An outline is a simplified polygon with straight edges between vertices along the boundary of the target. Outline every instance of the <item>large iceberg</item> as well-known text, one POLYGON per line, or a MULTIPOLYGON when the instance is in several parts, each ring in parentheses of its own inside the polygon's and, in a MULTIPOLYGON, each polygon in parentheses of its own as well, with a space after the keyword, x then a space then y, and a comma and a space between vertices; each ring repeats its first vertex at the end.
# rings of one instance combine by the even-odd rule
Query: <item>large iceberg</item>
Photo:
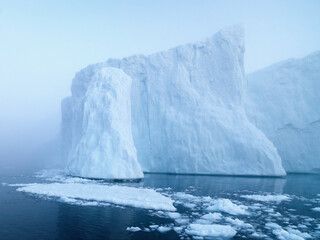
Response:
POLYGON ((301 59, 292 59, 278 63, 256 72, 247 75, 247 80, 248 96, 246 102, 246 109, 249 119, 259 128, 260 128, 275 145, 282 159, 285 170, 289 172, 320 172, 320 92, 320 51, 301 59))
POLYGON ((62 134, 63 156, 67 162, 67 169, 74 175, 90 177, 109 177, 111 173, 109 168, 116 169, 113 178, 138 178, 142 175, 134 157, 135 147, 138 161, 145 172, 201 174, 271 175, 285 175, 280 158, 274 146, 261 131, 248 121, 244 108, 244 70, 243 66, 244 40, 242 27, 232 27, 221 31, 204 41, 185 45, 147 56, 137 55, 119 60, 111 59, 104 63, 89 66, 76 74, 72 84, 72 96, 62 101, 62 134), (107 85, 110 79, 115 83, 119 78, 106 79, 103 75, 116 69, 132 80, 131 92, 119 90, 116 84, 112 85, 110 91, 116 93, 112 104, 117 104, 119 113, 109 110, 109 101, 100 94, 93 94, 100 91, 103 85, 100 81, 107 85), (118 97, 131 100, 131 108, 118 103, 118 97), (120 122, 114 131, 110 129, 109 118, 120 122), (119 137, 123 140, 121 147, 112 142, 119 137), (106 134, 109 138, 101 141, 95 138, 106 134), (132 130, 133 147, 130 138, 129 130, 132 130), (103 149, 113 145, 112 151, 103 149), (125 155, 117 152, 126 151, 125 155), (113 134, 121 134, 116 138, 113 134), (113 156, 121 156, 119 160, 113 156), (127 163, 124 159, 128 155, 127 163), (122 145, 126 143, 130 146, 122 145))

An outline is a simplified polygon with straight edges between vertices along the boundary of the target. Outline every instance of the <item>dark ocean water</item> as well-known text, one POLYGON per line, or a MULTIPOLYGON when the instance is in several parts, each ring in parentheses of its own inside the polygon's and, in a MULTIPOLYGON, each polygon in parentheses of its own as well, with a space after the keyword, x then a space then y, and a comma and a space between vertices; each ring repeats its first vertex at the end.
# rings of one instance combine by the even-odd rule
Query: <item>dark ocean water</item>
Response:
MULTIPOLYGON (((16 240, 21 239, 181 239, 192 239, 191 236, 178 234, 174 230, 164 233, 158 231, 144 232, 146 231, 133 232, 127 231, 126 227, 136 226, 142 229, 153 224, 162 225, 175 224, 173 219, 161 217, 145 209, 112 205, 108 206, 86 206, 74 205, 48 198, 36 196, 21 192, 17 192, 15 187, 6 185, 8 184, 40 182, 44 180, 34 177, 33 173, 19 173, 13 169, 2 169, 0 173, 0 240, 12 239, 16 240)), ((213 198, 227 198, 233 201, 239 201, 243 204, 249 206, 254 202, 239 198, 241 194, 263 194, 267 193, 276 194, 286 194, 293 198, 289 201, 284 201, 278 204, 265 203, 276 212, 281 214, 282 218, 273 218, 265 214, 254 216, 236 217, 255 226, 256 230, 266 235, 264 239, 275 239, 276 237, 271 231, 265 228, 265 223, 271 220, 284 227, 288 225, 295 226, 301 231, 311 234, 314 239, 320 239, 320 219, 320 213, 311 209, 320 205, 320 175, 291 174, 284 178, 231 177, 227 176, 167 175, 163 174, 146 174, 144 179, 138 183, 132 183, 133 186, 147 187, 157 189, 170 187, 172 192, 185 192, 197 196, 209 196, 213 198)), ((247 232, 239 229, 234 239, 255 239, 247 232)), ((180 213, 184 213, 191 216, 193 211, 200 211, 186 208, 177 204, 175 205, 180 213)))

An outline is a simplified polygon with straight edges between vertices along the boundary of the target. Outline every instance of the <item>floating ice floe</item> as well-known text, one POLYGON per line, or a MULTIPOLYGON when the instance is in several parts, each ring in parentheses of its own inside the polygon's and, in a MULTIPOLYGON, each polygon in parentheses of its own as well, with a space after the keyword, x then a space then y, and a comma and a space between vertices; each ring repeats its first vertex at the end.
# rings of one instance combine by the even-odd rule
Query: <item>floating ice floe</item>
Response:
POLYGON ((175 198, 182 200, 196 201, 196 203, 199 199, 199 197, 191 195, 192 194, 182 193, 184 192, 179 192, 177 193, 176 193, 172 196, 175 198))
POLYGON ((178 192, 174 194, 173 193, 172 197, 175 201, 175 203, 180 204, 187 208, 191 209, 195 209, 196 207, 200 207, 201 204, 208 204, 213 200, 211 197, 205 196, 207 197, 201 196, 196 196, 182 192, 178 192))
POLYGON ((250 214, 247 211, 248 207, 243 205, 238 205, 233 203, 228 199, 215 199, 217 200, 213 200, 213 205, 210 206, 205 209, 208 211, 213 211, 224 212, 233 215, 246 215, 250 214))
POLYGON ((320 212, 320 207, 316 207, 311 210, 315 211, 320 212))
POLYGON ((171 227, 161 226, 157 228, 157 232, 158 231, 162 233, 165 233, 173 229, 171 227))
MULTIPOLYGON (((16 187, 20 191, 38 195, 40 198, 44 197, 75 205, 88 206, 109 206, 116 203, 118 207, 128 206, 149 209, 148 214, 154 217, 172 219, 160 225, 153 225, 142 227, 127 226, 127 230, 132 232, 141 231, 147 232, 156 231, 164 234, 169 231, 175 231, 179 236, 184 238, 188 236, 194 239, 203 239, 210 238, 229 239, 230 228, 234 230, 239 237, 246 237, 250 239, 268 238, 272 237, 282 240, 297 240, 320 237, 320 223, 318 219, 305 216, 292 215, 296 209, 288 208, 280 209, 275 203, 292 199, 300 201, 307 201, 294 196, 274 194, 249 195, 249 192, 244 191, 236 195, 241 199, 215 198, 207 196, 191 195, 189 191, 183 192, 175 192, 171 189, 160 188, 154 189, 140 188, 131 183, 112 183, 98 180, 86 179, 68 176, 64 172, 56 171, 43 171, 38 173, 36 177, 46 180, 46 184, 10 184, 9 186, 16 187), (194 205, 194 208, 184 209, 186 204, 194 205), (224 235, 220 235, 220 230, 224 228, 224 235), (261 229, 261 225, 266 227, 261 229), (253 202, 249 200, 260 201, 253 202)), ((313 203, 310 208, 317 206, 313 203)))
POLYGON ((257 201, 266 202, 275 202, 279 203, 283 201, 287 201, 291 199, 289 196, 285 195, 273 195, 269 194, 271 195, 243 195, 240 197, 244 198, 257 201))
POLYGON ((229 239, 235 236, 237 232, 230 226, 226 225, 210 224, 212 225, 198 224, 190 224, 190 225, 186 231, 187 234, 195 236, 208 237, 215 237, 221 239, 229 239))
POLYGON ((126 227, 128 228, 125 230, 133 232, 141 231, 141 228, 137 227, 132 227, 134 226, 130 227, 126 227))
POLYGON ((160 225, 153 224, 155 225, 150 225, 149 228, 153 230, 157 229, 159 226, 160 225))
POLYGON ((208 221, 214 221, 221 220, 222 218, 222 214, 220 213, 209 213, 204 215, 200 218, 208 221))
POLYGON ((299 230, 288 227, 288 228, 285 229, 289 232, 289 233, 294 234, 305 239, 311 238, 313 237, 309 234, 304 232, 300 232, 299 230))
POLYGON ((177 212, 167 212, 168 217, 173 218, 171 219, 176 219, 181 218, 181 214, 177 212))
POLYGON ((268 236, 264 234, 259 232, 255 232, 251 234, 250 237, 253 238, 259 238, 257 239, 261 238, 265 238, 268 236))
POLYGON ((60 198, 62 201, 68 199, 67 203, 72 199, 79 199, 89 201, 96 201, 104 203, 104 202, 127 206, 149 209, 172 211, 177 210, 173 205, 173 200, 151 189, 139 188, 114 185, 106 185, 87 183, 89 184, 73 183, 62 183, 40 184, 35 183, 33 184, 28 184, 22 185, 16 190, 18 191, 41 195, 60 198))
POLYGON ((236 218, 237 219, 233 219, 229 217, 228 217, 224 220, 227 220, 225 221, 236 227, 243 228, 253 228, 253 226, 252 225, 236 218))
POLYGON ((311 235, 307 233, 303 233, 298 230, 288 227, 287 230, 285 230, 279 225, 275 223, 271 223, 271 222, 265 225, 266 228, 271 229, 273 234, 277 236, 278 239, 283 240, 302 240, 310 238, 312 238, 312 236, 311 235))
POLYGON ((304 238, 297 235, 284 230, 284 229, 280 228, 282 229, 276 229, 271 232, 275 235, 276 235, 278 239, 283 240, 304 240, 304 238))
POLYGON ((182 232, 183 230, 183 228, 181 227, 174 227, 174 229, 173 227, 174 231, 178 233, 178 234, 182 232))

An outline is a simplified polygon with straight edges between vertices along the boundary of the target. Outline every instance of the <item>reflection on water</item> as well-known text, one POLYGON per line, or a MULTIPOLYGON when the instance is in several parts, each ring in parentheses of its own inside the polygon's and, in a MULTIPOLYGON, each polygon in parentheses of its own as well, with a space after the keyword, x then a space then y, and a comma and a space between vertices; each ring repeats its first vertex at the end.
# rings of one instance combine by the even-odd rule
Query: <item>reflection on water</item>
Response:
MULTIPOLYGON (((45 199, 19 192, 15 192, 15 188, 0 184, 0 239, 181 239, 175 231, 171 231, 164 234, 157 231, 149 232, 127 232, 126 227, 137 226, 142 228, 155 224, 159 225, 173 223, 174 220, 150 214, 149 210, 118 206, 84 206, 72 205, 50 199, 45 199)), ((192 189, 192 194, 198 196, 210 196, 214 198, 221 197, 225 198, 229 197, 233 200, 244 201, 238 197, 245 192, 256 193, 271 193, 288 194, 294 196, 315 199, 320 192, 320 175, 289 175, 285 178, 268 178, 215 176, 177 175, 155 174, 146 174, 144 180, 139 183, 125 183, 126 185, 139 186, 157 189, 170 187, 172 192, 184 192, 188 189, 192 189)), ((305 216, 319 220, 320 214, 310 210, 310 203, 304 205, 298 198, 278 206, 275 210, 283 214, 287 214, 289 209, 294 209, 294 214, 298 216, 305 216)), ((39 182, 40 180, 29 175, 0 173, 0 183, 26 183, 39 182)), ((245 239, 245 233, 235 235, 235 239, 245 239)), ((296 225, 301 219, 296 217, 296 225)), ((320 205, 320 201, 311 203, 320 205)), ((183 212, 184 208, 179 208, 179 212, 183 212)), ((308 229, 312 232, 316 232, 316 229, 308 229)))
POLYGON ((271 192, 282 193, 287 180, 286 178, 276 178, 264 177, 260 178, 254 177, 240 177, 218 176, 185 175, 177 175, 155 174, 146 174, 143 182, 143 186, 148 187, 159 188, 163 188, 170 187, 178 191, 182 191, 190 186, 200 189, 201 194, 211 196, 218 195, 222 192, 240 191, 245 190, 256 191, 259 189, 265 192, 271 192))

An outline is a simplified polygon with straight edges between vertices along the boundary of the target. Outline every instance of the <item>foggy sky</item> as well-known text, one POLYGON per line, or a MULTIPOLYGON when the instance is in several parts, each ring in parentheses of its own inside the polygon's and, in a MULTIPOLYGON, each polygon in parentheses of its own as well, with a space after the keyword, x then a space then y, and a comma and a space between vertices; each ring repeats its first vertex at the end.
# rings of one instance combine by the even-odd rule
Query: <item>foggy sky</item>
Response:
POLYGON ((47 1, 43 0, 31 1, 8 1, 0 1, 0 152, 9 149, 22 152, 40 145, 42 142, 52 139, 59 132, 60 114, 60 100, 70 94, 71 81, 75 73, 89 64, 105 61, 111 57, 119 58, 139 53, 147 54, 173 47, 177 45, 206 38, 224 27, 240 23, 244 24, 246 37, 245 68, 248 73, 278 61, 293 57, 302 57, 320 49, 320 1, 315 0, 285 1, 239 1, 164 0, 154 1, 149 0, 139 1, 67 1, 63 0, 47 1))

